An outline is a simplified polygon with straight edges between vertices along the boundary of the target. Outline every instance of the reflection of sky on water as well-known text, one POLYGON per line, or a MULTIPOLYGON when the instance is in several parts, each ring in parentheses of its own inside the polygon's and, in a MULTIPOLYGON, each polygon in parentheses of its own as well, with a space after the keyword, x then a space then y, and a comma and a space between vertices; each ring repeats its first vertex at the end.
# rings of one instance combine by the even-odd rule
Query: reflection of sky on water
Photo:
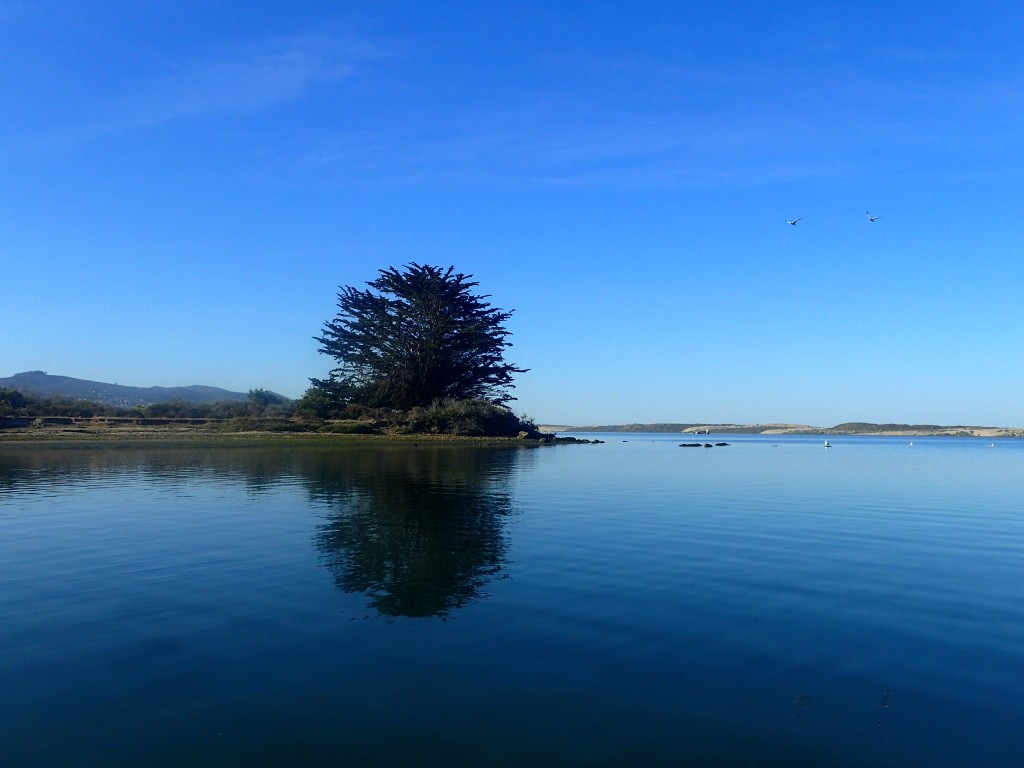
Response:
POLYGON ((730 446, 699 451, 677 448, 680 438, 667 435, 581 447, 497 450, 409 444, 53 449, 0 447, 0 648, 0 741, 11 764, 163 765, 289 763, 334 765, 342 754, 357 764, 465 763, 521 766, 549 753, 565 764, 620 764, 1016 765, 1022 750, 1017 703, 1024 633, 1020 598, 1024 443, 839 439, 827 452, 819 439, 729 438, 730 446), (436 616, 459 621, 402 621, 411 616, 436 616))

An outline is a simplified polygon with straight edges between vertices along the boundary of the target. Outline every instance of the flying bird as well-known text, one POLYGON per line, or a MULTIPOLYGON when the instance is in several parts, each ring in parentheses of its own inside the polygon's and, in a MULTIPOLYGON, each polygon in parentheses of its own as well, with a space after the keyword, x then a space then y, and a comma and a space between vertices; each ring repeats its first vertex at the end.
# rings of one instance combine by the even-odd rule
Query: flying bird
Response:
POLYGON ((785 224, 786 223, 790 225, 795 226, 800 221, 802 217, 792 220, 786 220, 785 224))
POLYGON ((867 217, 869 222, 873 222, 878 219, 883 218, 880 216, 873 216, 869 213, 871 212, 866 212, 867 217))

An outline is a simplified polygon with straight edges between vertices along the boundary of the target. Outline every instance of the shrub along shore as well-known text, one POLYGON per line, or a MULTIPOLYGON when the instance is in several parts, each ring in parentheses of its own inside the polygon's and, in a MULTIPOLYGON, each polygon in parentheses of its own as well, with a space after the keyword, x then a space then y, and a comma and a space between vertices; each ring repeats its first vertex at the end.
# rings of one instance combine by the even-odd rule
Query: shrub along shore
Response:
POLYGON ((60 416, 0 415, 0 443, 27 442, 145 441, 210 442, 299 442, 318 443, 341 440, 437 442, 451 441, 495 444, 538 444, 602 442, 557 437, 540 432, 533 423, 515 416, 507 409, 487 403, 462 401, 438 404, 434 407, 405 412, 360 410, 356 417, 322 420, 274 415, 261 416, 253 415, 222 419, 207 417, 159 417, 96 415, 60 416))
POLYGON ((49 436, 123 436, 206 435, 223 436, 247 433, 397 437, 405 436, 496 437, 540 440, 542 435, 531 419, 515 415, 509 408, 483 399, 434 401, 430 406, 406 409, 372 408, 356 404, 340 405, 323 414, 302 406, 302 402, 268 402, 254 396, 249 402, 202 405, 182 401, 132 408, 61 398, 34 398, 13 390, 0 390, 0 438, 27 434, 42 438, 49 436))
POLYGON ((142 441, 220 443, 268 442, 320 444, 343 441, 388 442, 453 442, 477 444, 516 444, 599 443, 604 441, 557 437, 540 433, 509 436, 467 435, 436 433, 369 432, 361 430, 357 424, 341 422, 328 423, 316 429, 281 429, 279 425, 254 423, 246 426, 191 420, 188 424, 182 420, 147 420, 145 424, 126 419, 94 418, 74 418, 15 419, 0 416, 0 444, 39 442, 133 442, 142 441))
POLYGON ((245 423, 192 419, 154 419, 45 417, 36 419, 0 417, 0 443, 31 441, 132 441, 137 440, 218 441, 235 442, 245 440, 261 440, 322 442, 331 440, 462 441, 509 441, 551 442, 552 436, 538 433, 524 433, 516 436, 427 432, 416 433, 399 431, 367 429, 363 422, 330 422, 320 425, 300 425, 284 422, 250 420, 245 423))

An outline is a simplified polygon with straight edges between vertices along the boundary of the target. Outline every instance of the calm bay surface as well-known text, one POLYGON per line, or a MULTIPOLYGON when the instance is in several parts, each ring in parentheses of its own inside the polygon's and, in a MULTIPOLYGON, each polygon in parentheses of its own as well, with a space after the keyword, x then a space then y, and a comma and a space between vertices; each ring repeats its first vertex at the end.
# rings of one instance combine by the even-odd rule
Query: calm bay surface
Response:
POLYGON ((8 764, 29 766, 478 765, 606 765, 1011 766, 1024 754, 1024 441, 942 438, 842 438, 743 436, 700 436, 728 447, 680 448, 692 436, 612 434, 600 445, 496 448, 350 442, 329 447, 0 445, 0 744, 8 764))

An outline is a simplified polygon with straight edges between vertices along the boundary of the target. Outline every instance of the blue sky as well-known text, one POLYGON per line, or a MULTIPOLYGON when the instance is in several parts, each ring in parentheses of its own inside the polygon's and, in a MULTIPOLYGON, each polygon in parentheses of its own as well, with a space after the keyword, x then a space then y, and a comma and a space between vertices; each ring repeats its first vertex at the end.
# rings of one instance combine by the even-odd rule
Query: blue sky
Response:
POLYGON ((206 384, 242 391, 259 386, 295 397, 333 366, 312 339, 335 313, 339 285, 365 285, 381 268, 417 261, 471 272, 496 306, 515 310, 508 360, 531 370, 518 378, 516 410, 545 423, 582 424, 664 421, 838 423, 846 420, 1023 426, 1024 259, 1024 8, 1018 3, 692 3, 202 2, 11 2, 0 2, 0 270, 0 377, 29 369, 136 386, 206 384))

